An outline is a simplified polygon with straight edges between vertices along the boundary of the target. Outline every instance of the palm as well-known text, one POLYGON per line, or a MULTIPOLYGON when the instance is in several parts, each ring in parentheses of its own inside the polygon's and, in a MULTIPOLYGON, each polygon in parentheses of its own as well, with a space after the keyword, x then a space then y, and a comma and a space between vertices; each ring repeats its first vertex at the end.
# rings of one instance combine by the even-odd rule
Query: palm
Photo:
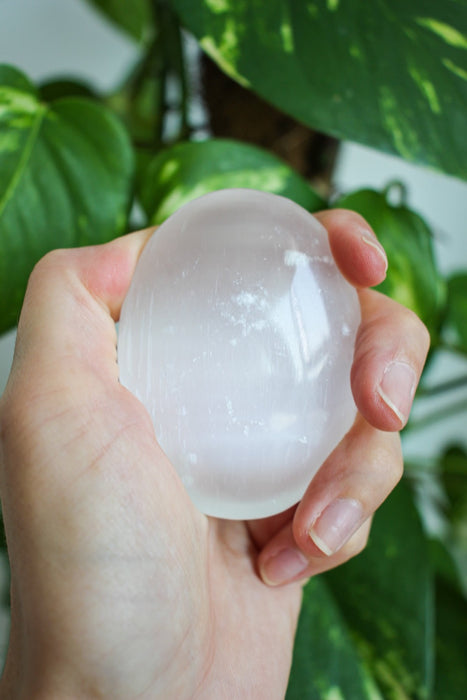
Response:
MULTIPOLYGON (((400 477, 401 455, 397 435, 381 432, 400 428, 400 420, 374 389, 388 361, 402 352, 400 338, 411 338, 414 371, 419 378, 427 346, 426 332, 387 298, 366 290, 360 294, 363 320, 352 373, 362 417, 317 474, 296 511, 249 523, 223 521, 205 517, 194 508, 179 478, 158 445, 150 419, 142 405, 118 383, 114 324, 138 257, 150 231, 138 233, 102 247, 55 254, 44 259, 33 274, 18 331, 16 357, 9 383, 0 403, 1 443, 0 485, 12 576, 12 625, 7 664, 0 685, 2 696, 14 697, 18 688, 33 697, 99 697, 151 699, 159 698, 276 699, 285 694, 301 594, 300 584, 295 582, 342 563, 365 545, 371 514, 400 477), (342 497, 343 491, 362 500, 367 520, 336 553, 325 558, 308 533, 315 517, 334 499, 342 497), (263 580, 290 585, 275 588, 264 585, 257 572, 258 552, 263 580), (284 566, 289 551, 301 568, 284 566), (395 347, 385 348, 382 338, 395 338, 395 347)), ((347 221, 347 214, 331 213, 322 216, 334 244, 333 251, 355 285, 379 282, 384 258, 363 240, 360 220, 347 221), (361 257, 345 255, 350 245, 360 250, 361 257)))
POLYGON ((90 690, 111 698, 203 697, 280 698, 284 694, 300 597, 300 586, 276 590, 263 585, 255 570, 255 548, 246 523, 209 519, 193 507, 178 477, 157 444, 150 421, 141 404, 116 382, 103 381, 92 369, 75 378, 67 376, 68 391, 62 391, 60 373, 42 389, 41 412, 24 431, 31 437, 16 446, 11 458, 24 467, 19 479, 29 485, 30 494, 11 503, 17 518, 36 523, 23 539, 18 535, 10 553, 13 565, 23 570, 22 584, 29 591, 12 592, 30 601, 37 638, 49 638, 41 664, 53 668, 52 658, 66 660, 72 676, 85 668, 90 690), (68 458, 54 466, 53 455, 58 452, 68 458), (24 561, 23 552, 32 550, 36 555, 24 561), (55 638, 46 637, 51 629, 57 630, 55 638), (241 676, 229 669, 243 668, 241 676))
POLYGON ((211 697, 272 698, 283 698, 287 684, 293 640, 301 597, 301 589, 298 584, 285 588, 268 588, 257 576, 255 565, 256 550, 246 524, 241 522, 211 521, 211 565, 209 573, 213 596, 211 601, 214 614, 213 633, 217 636, 216 653, 209 679, 218 683, 220 687, 214 686, 213 691, 223 690, 224 694, 213 692, 211 697), (242 679, 226 673, 229 668, 243 668, 245 672, 242 679), (235 684, 240 679, 241 686, 235 684))
MULTIPOLYGON (((256 570, 256 548, 247 523, 205 518, 193 507, 172 468, 156 444, 145 416, 141 416, 136 425, 137 436, 130 440, 144 450, 135 459, 134 487, 139 490, 144 482, 141 472, 145 471, 152 484, 147 484, 139 492, 143 512, 147 513, 148 519, 145 524, 148 530, 143 556, 158 563, 157 570, 146 568, 144 603, 140 611, 145 624, 153 628, 155 640, 147 637, 151 649, 141 649, 142 656, 153 653, 156 639, 157 647, 156 684, 147 697, 170 692, 174 697, 257 698, 280 698, 284 696, 290 665, 290 659, 301 596, 300 584, 280 589, 268 588, 260 579, 256 570), (169 589, 163 593, 163 608, 157 582, 167 586, 167 572, 173 572, 169 589), (147 596, 152 597, 154 618, 148 617, 148 600, 147 596), (155 542, 151 532, 170 533, 155 542), (241 678, 233 669, 243 668, 241 678), (147 548, 150 541, 155 548, 147 548), (187 679, 187 668, 192 670, 187 679), (161 519, 167 519, 161 528, 161 519)), ((262 525, 266 534, 273 526, 273 518, 262 525)), ((135 408, 130 401, 126 407, 130 417, 135 408)), ((128 581, 124 582, 123 596, 128 589, 128 581)), ((133 524, 140 530, 141 518, 133 524)), ((129 627, 125 636, 135 634, 129 627)))

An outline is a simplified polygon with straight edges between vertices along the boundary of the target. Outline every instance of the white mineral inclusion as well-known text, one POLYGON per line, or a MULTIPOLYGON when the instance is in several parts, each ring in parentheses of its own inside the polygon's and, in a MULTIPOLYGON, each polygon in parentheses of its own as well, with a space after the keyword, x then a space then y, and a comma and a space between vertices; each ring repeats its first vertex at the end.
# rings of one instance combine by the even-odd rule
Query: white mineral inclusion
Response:
POLYGON ((197 508, 207 514, 228 519, 248 519, 269 516, 285 509, 299 501, 315 472, 352 425, 356 411, 350 388, 350 372, 360 312, 357 294, 338 271, 331 254, 326 231, 312 215, 283 197, 251 190, 232 189, 208 194, 182 207, 157 230, 144 249, 122 309, 119 332, 120 381, 144 403, 153 420, 157 439, 179 474, 197 508))

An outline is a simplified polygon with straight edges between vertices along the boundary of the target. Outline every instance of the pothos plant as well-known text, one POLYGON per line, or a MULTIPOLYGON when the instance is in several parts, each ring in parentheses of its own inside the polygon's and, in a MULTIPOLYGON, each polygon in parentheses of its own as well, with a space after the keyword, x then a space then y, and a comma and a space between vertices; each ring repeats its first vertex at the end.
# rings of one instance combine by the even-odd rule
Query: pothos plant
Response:
MULTIPOLYGON (((335 140, 350 139, 467 180, 467 0, 382 0, 372 3, 346 0, 83 0, 133 38, 140 50, 124 82, 109 94, 100 94, 71 75, 37 86, 12 65, 0 65, 0 333, 15 326, 28 276, 35 262, 51 248, 104 242, 136 226, 160 223, 186 201, 212 190, 229 187, 250 187, 285 195, 313 212, 333 205, 357 210, 373 225, 389 256, 389 273, 380 289, 414 310, 428 326, 432 340, 431 358, 441 351, 467 356, 467 269, 445 280, 438 268, 427 223, 400 197, 397 205, 391 204, 395 185, 382 192, 370 190, 337 194, 332 191, 332 157, 335 140), (214 65, 225 89, 217 101, 211 99, 214 65), (204 97, 205 124, 195 123, 192 106, 204 97), (290 130, 301 138, 300 158, 293 157, 290 130)), ((408 465, 406 478, 377 513, 366 552, 339 569, 313 579, 305 589, 287 698, 298 699, 462 698, 467 690, 467 669, 463 655, 467 646, 467 603, 460 565, 467 549, 467 454, 461 446, 450 446, 427 464, 408 465), (414 495, 419 473, 429 474, 444 491, 444 535, 426 534, 414 495)), ((467 380, 462 376, 457 381, 429 389, 422 382, 419 394, 447 392, 467 380)), ((450 411, 465 410, 465 405, 453 404, 450 411)))

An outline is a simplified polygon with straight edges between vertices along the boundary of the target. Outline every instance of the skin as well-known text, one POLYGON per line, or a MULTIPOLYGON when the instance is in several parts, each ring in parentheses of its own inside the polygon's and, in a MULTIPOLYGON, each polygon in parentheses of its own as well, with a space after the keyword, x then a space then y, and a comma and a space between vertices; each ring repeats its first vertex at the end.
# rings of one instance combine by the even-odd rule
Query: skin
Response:
POLYGON ((0 403, 0 488, 11 566, 12 624, 8 657, 0 688, 1 698, 54 699, 105 698, 119 699, 192 698, 273 700, 285 697, 302 588, 305 579, 338 565, 360 552, 367 540, 372 514, 399 480, 403 469, 398 432, 405 422, 428 349, 428 332, 413 314, 367 287, 380 283, 386 272, 386 256, 366 222, 355 214, 338 210, 318 216, 328 231, 333 254, 344 275, 358 288, 363 313, 352 373, 353 392, 360 412, 352 429, 321 468, 298 506, 271 518, 249 522, 232 522, 204 517, 191 504, 176 473, 157 444, 149 418, 143 406, 118 381, 115 324, 136 263, 151 231, 138 232, 99 247, 54 252, 42 259, 31 276, 18 331, 17 347, 9 383, 0 403), (337 499, 359 504, 359 518, 338 550, 328 555, 316 544, 327 506, 337 499), (380 388, 394 363, 409 372, 396 374, 389 404, 380 388), (298 561, 302 568, 291 575, 290 563, 298 561))

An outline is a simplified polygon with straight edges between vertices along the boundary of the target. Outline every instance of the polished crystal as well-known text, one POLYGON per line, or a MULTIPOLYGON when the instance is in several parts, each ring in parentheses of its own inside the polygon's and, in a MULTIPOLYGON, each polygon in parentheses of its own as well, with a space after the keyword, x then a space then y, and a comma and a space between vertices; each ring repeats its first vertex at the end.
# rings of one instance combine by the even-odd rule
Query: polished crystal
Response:
POLYGON ((197 508, 209 515, 232 519, 248 519, 268 516, 290 507, 300 499, 316 471, 352 425, 356 411, 350 387, 350 373, 360 312, 357 293, 339 272, 333 260, 326 231, 314 216, 286 198, 252 190, 221 190, 187 203, 156 230, 142 253, 121 313, 118 352, 121 382, 138 397, 150 413, 158 441, 173 464, 197 508))

